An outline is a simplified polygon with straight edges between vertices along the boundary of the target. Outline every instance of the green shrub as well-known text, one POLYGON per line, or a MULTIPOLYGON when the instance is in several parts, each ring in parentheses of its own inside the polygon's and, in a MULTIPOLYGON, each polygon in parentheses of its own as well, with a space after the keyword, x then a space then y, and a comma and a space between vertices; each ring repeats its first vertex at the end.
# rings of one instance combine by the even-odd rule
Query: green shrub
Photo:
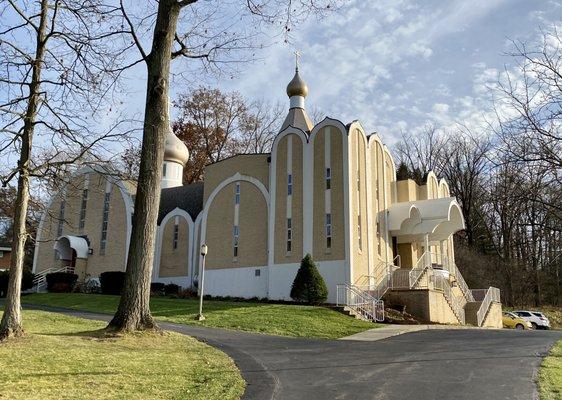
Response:
POLYGON ((102 294, 113 295, 120 295, 123 291, 125 279, 125 272, 121 271, 107 271, 100 274, 100 282, 101 290, 102 294))
POLYGON ((172 283, 168 284, 166 284, 164 288, 164 292, 166 296, 175 295, 177 295, 180 289, 180 286, 176 284, 172 283))
MULTIPOLYGON (((31 289, 33 287, 33 283, 34 275, 28 268, 24 268, 22 277, 21 290, 23 291, 31 289)), ((4 271, 0 271, 0 297, 5 297, 7 292, 9 277, 9 270, 4 271)))
POLYGON ((290 295, 295 301, 305 302, 309 304, 317 304, 325 302, 327 300, 328 290, 325 283, 309 253, 302 259, 301 264, 293 283, 290 295))
POLYGON ((165 284, 160 282, 152 282, 151 285, 151 294, 153 295, 160 296, 165 294, 165 284))
POLYGON ((59 293, 64 292, 72 292, 76 283, 78 279, 78 275, 72 273, 62 272, 54 272, 46 275, 47 287, 48 292, 55 292, 59 293))

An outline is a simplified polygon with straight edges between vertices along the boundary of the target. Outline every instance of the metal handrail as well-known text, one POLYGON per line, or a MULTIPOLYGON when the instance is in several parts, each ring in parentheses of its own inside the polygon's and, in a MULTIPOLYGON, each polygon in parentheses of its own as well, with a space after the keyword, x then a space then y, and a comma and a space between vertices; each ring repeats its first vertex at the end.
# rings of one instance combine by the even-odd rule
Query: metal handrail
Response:
POLYGON ((477 322, 478 326, 482 326, 485 318, 491 306, 491 302, 500 302, 500 290, 494 287, 490 287, 487 289, 477 289, 472 291, 474 298, 480 301, 478 299, 482 298, 482 293, 485 292, 485 294, 482 300, 482 303, 477 313, 477 322))
POLYGON ((474 302, 475 300, 473 295, 472 292, 468 286, 456 264, 453 263, 452 266, 457 283, 460 289, 468 302, 474 302))
POLYGON ((384 321, 384 302, 381 300, 374 297, 367 292, 354 285, 344 284, 337 284, 337 305, 349 307, 354 312, 364 319, 377 322, 384 321))
POLYGON ((53 267, 43 270, 34 275, 33 282, 33 286, 37 286, 36 291, 38 291, 44 287, 46 283, 46 275, 53 273, 64 272, 68 272, 70 269, 70 267, 66 266, 62 267, 56 268, 53 267))
POLYGON ((452 292, 449 280, 442 275, 438 274, 434 274, 432 277, 433 286, 435 290, 442 291, 443 295, 461 324, 465 324, 465 313, 464 306, 465 302, 460 301, 452 292))
POLYGON ((420 279, 423 275, 431 266, 431 260, 429 252, 424 252, 421 257, 417 261, 415 266, 410 270, 409 275, 409 287, 412 288, 416 287, 420 279), (421 267, 419 266, 421 263, 421 267))

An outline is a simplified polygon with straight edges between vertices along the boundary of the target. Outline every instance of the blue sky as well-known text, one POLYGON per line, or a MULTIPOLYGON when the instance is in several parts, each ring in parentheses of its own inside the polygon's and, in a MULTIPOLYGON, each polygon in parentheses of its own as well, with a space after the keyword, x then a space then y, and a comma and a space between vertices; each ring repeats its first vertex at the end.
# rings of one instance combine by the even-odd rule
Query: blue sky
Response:
MULTIPOLYGON (((293 73, 294 59, 292 53, 296 47, 302 52, 301 73, 309 86, 308 108, 317 107, 329 115, 347 122, 358 118, 368 132, 378 131, 389 145, 400 136, 402 130, 416 133, 425 123, 432 122, 439 126, 448 127, 460 122, 476 128, 482 124, 491 111, 486 85, 493 83, 504 68, 512 68, 513 59, 505 55, 511 48, 510 40, 538 41, 540 27, 547 28, 562 18, 562 3, 555 1, 523 0, 453 0, 447 1, 423 0, 352 0, 337 13, 318 21, 314 17, 299 27, 290 44, 279 42, 264 50, 260 61, 244 67, 238 76, 209 82, 227 90, 237 90, 247 97, 286 101, 285 88, 293 73)), ((182 82, 178 81, 175 89, 182 89, 182 82)))
MULTIPOLYGON (((258 61, 240 66, 238 74, 196 75, 185 63, 174 61, 171 97, 202 84, 238 91, 250 100, 262 98, 273 102, 280 101, 288 105, 285 89, 294 72, 294 49, 302 53, 301 74, 309 85, 308 109, 317 108, 329 116, 347 122, 359 119, 368 133, 379 132, 386 144, 391 145, 399 139, 401 132, 417 133, 429 122, 446 129, 460 122, 478 131, 492 115, 488 85, 492 85, 505 68, 509 71, 513 68, 513 59, 505 55, 512 47, 511 40, 520 40, 531 44, 539 41, 541 28, 548 29, 562 21, 562 0, 349 0, 339 11, 320 19, 313 17, 293 30, 291 42, 286 44, 273 28, 265 33, 264 43, 271 44, 257 53, 258 61)), ((107 125, 123 111, 122 117, 142 119, 145 101, 146 70, 143 64, 128 72, 123 82, 126 93, 120 99, 122 103, 95 118, 99 126, 107 125)), ((223 23, 229 24, 236 19, 242 2, 238 0, 220 0, 223 23)), ((154 10, 153 2, 139 4, 131 0, 132 10, 142 15, 154 10)), ((190 16, 185 9, 182 15, 182 25, 189 27, 190 16)))

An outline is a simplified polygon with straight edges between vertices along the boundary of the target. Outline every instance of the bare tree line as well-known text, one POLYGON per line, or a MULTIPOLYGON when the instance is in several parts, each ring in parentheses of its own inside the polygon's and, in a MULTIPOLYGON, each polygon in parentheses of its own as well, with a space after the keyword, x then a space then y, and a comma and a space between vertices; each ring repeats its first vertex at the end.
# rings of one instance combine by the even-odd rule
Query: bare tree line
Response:
POLYGON ((502 289, 504 303, 512 305, 561 304, 560 271, 562 267, 562 188, 561 181, 562 131, 562 40, 554 28, 543 32, 542 45, 530 47, 522 43, 514 43, 515 51, 509 54, 517 63, 516 71, 506 71, 492 89, 496 119, 487 129, 477 132, 461 127, 445 132, 429 125, 422 134, 416 137, 405 135, 396 147, 400 160, 407 167, 412 177, 422 176, 432 169, 447 180, 452 193, 461 203, 466 225, 465 231, 456 236, 457 246, 456 258, 461 270, 467 272, 467 281, 475 286, 495 285, 502 289))

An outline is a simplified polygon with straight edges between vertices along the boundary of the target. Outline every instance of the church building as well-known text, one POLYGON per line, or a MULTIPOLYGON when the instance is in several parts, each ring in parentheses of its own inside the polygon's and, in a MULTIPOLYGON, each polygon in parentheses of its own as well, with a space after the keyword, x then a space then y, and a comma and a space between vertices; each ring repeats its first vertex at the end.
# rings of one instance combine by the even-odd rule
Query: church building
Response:
MULTIPOLYGON (((368 134, 358 120, 348 123, 328 117, 314 126, 307 114, 305 105, 308 89, 297 68, 288 86, 289 110, 269 154, 240 154, 206 166, 203 182, 183 186, 182 175, 190 151, 171 131, 167 133, 163 170, 161 200, 152 281, 196 287, 202 268, 200 246, 207 243, 208 249, 205 264, 205 294, 236 297, 290 300, 290 289, 302 259, 307 253, 312 256, 329 290, 328 302, 340 304, 369 319, 379 320, 384 300, 405 304, 410 311, 429 321, 462 324, 501 325, 501 307, 498 293, 491 288, 480 292, 470 290, 456 267, 452 234, 465 228, 462 213, 456 200, 451 197, 447 183, 430 172, 423 186, 409 180, 397 181, 395 163, 389 150, 376 133, 368 134)), ((83 281, 98 277, 102 271, 125 270, 130 235, 136 185, 132 182, 120 180, 100 170, 82 169, 76 173, 62 191, 53 197, 39 227, 33 268, 35 273, 44 274, 63 268, 75 271, 83 281)))

